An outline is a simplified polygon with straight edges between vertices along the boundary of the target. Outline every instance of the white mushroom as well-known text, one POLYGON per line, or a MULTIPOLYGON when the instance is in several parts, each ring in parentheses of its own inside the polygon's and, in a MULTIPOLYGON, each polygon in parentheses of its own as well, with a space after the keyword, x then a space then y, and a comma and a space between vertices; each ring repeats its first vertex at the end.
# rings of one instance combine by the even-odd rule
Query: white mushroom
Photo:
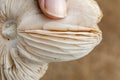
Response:
POLYGON ((36 0, 0 0, 0 53, 0 80, 38 80, 43 76, 47 69, 47 64, 51 62, 55 62, 68 61, 78 59, 86 55, 92 50, 93 50, 95 46, 99 44, 101 40, 101 32, 96 24, 101 20, 102 14, 98 6, 94 0, 69 0, 70 3, 68 15, 65 19, 59 20, 52 20, 46 17, 39 11, 39 6, 38 8, 36 0))

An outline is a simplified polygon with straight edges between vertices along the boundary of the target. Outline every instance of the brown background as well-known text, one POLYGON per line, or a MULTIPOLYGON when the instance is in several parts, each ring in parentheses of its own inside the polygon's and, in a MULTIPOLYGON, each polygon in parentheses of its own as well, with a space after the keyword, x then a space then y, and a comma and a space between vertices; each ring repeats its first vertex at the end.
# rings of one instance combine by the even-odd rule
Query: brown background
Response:
POLYGON ((100 6, 103 11, 104 16, 101 23, 99 24, 101 29, 103 32, 103 39, 102 43, 93 50, 90 54, 83 58, 76 61, 69 62, 55 63, 50 64, 49 68, 46 74, 42 79, 43 80, 120 80, 120 0, 97 0, 100 6))

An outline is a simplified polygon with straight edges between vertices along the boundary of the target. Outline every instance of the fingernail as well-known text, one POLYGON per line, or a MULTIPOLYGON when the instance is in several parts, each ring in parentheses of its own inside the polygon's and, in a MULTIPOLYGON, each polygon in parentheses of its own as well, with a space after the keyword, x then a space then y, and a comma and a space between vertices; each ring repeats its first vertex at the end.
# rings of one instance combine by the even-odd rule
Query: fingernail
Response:
POLYGON ((49 17, 52 18, 56 19, 65 18, 67 14, 67 9, 68 5, 67 4, 67 0, 39 0, 40 7, 44 14, 49 17))

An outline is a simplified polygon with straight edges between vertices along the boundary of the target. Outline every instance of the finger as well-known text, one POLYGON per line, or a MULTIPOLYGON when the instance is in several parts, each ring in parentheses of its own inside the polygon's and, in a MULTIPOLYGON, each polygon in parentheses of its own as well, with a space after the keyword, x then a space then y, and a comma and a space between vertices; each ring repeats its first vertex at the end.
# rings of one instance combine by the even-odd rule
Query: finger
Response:
POLYGON ((67 15, 67 9, 68 5, 67 0, 38 0, 39 2, 40 7, 43 13, 50 18, 54 19, 58 19, 65 18, 67 15))

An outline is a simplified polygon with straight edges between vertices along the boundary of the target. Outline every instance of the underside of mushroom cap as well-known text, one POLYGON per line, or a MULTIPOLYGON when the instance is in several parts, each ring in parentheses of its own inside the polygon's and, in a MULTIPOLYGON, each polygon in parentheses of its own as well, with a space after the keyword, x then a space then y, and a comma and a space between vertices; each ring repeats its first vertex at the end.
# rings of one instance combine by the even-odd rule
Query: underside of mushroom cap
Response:
POLYGON ((70 4, 68 12, 68 16, 64 19, 60 20, 52 20, 43 15, 43 13, 42 13, 37 5, 37 1, 35 0, 0 0, 0 72, 1 70, 0 76, 0 80, 38 80, 43 76, 47 69, 47 64, 51 62, 55 62, 68 61, 78 59, 86 55, 91 51, 93 50, 95 46, 99 44, 102 38, 102 34, 100 30, 97 25, 97 23, 101 20, 102 16, 101 10, 99 8, 97 4, 94 0, 69 0, 69 4, 70 4))

